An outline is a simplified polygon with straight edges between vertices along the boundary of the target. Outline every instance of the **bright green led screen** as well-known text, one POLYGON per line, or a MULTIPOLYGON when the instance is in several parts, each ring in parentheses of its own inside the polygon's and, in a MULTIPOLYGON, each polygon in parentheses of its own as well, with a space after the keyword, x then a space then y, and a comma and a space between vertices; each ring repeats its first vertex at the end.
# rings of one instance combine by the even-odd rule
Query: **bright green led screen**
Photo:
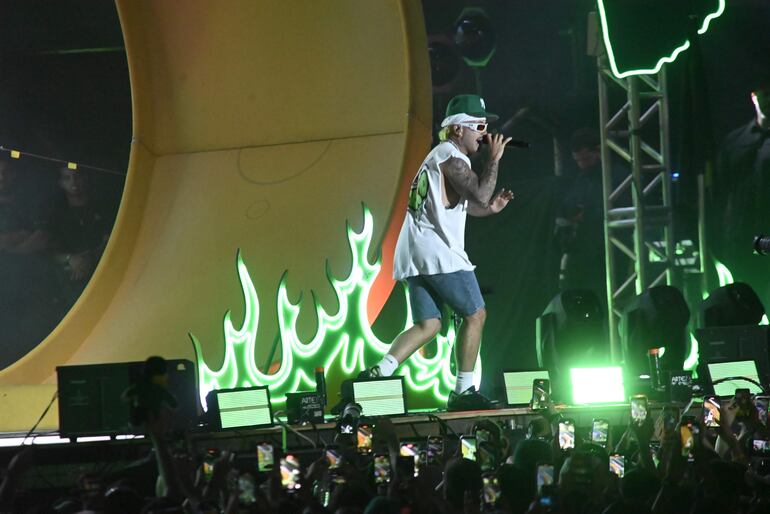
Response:
POLYGON ((362 409, 362 414, 366 416, 378 416, 397 415, 404 414, 406 410, 403 385, 403 380, 401 377, 387 380, 378 380, 358 382, 354 382, 353 386, 355 402, 361 405, 362 409))
POLYGON ((222 429, 268 425, 272 424, 269 400, 267 390, 263 388, 235 391, 223 391, 218 393, 218 397, 220 421, 222 429))
MULTIPOLYGON (((734 377, 745 377, 753 380, 759 382, 759 377, 755 361, 750 360, 739 361, 716 363, 708 363, 708 369, 712 382, 723 378, 734 377)), ((763 390, 754 384, 745 380, 730 380, 714 385, 715 395, 724 396, 732 396, 737 388, 748 388, 752 394, 761 394, 763 390)))
POLYGON ((545 370, 538 370, 534 371, 512 371, 503 373, 506 397, 506 401, 508 405, 521 405, 528 404, 532 397, 532 388, 534 379, 549 379, 549 373, 545 370))
POLYGON ((621 367, 603 367, 599 368, 571 368, 571 378, 574 404, 612 403, 625 402, 626 398, 621 367))

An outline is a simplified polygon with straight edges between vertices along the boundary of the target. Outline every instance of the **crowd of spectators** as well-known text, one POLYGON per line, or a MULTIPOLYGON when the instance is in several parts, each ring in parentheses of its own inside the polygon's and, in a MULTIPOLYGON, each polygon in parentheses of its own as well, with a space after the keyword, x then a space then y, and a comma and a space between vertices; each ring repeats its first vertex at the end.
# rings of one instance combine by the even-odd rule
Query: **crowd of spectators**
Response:
POLYGON ((112 227, 114 207, 102 202, 98 191, 91 187, 88 170, 26 158, 14 159, 4 150, 0 154, 0 327, 0 363, 3 367, 24 354, 47 335, 79 296, 91 276, 103 250, 112 227))
POLYGON ((272 460, 264 467, 253 450, 246 454, 216 448, 194 451, 189 434, 173 434, 167 430, 172 412, 157 401, 144 414, 144 427, 152 442, 152 453, 142 462, 108 474, 82 476, 75 491, 52 502, 50 498, 20 510, 20 477, 35 464, 31 448, 15 456, 0 488, 0 512, 59 513, 212 513, 317 514, 376 513, 475 514, 483 512, 589 514, 738 513, 770 512, 770 454, 766 454, 768 434, 766 423, 752 403, 750 408, 733 399, 723 399, 721 420, 711 429, 703 418, 678 415, 672 423, 651 414, 641 422, 630 420, 627 426, 614 427, 606 444, 596 444, 590 429, 577 428, 574 449, 561 448, 569 439, 560 434, 561 415, 551 404, 546 411, 532 413, 527 430, 479 416, 466 436, 476 436, 476 452, 462 452, 463 443, 447 424, 434 417, 437 437, 399 441, 394 424, 387 418, 361 419, 372 427, 371 450, 361 452, 360 438, 338 430, 334 441, 325 441, 317 434, 318 448, 291 448, 282 452, 279 444, 261 457, 272 460), (301 463, 294 477, 291 456, 301 463), (406 446, 416 457, 403 453, 406 446))

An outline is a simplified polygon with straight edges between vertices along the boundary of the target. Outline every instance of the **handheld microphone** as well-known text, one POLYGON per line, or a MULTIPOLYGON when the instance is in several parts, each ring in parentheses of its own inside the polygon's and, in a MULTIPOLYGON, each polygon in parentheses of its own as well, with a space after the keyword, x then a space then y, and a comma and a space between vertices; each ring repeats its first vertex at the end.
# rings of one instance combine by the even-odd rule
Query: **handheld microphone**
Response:
MULTIPOLYGON (((508 142, 507 146, 510 146, 520 148, 530 148, 530 144, 529 142, 513 139, 508 142)), ((488 144, 486 137, 482 138, 480 144, 484 145, 488 144)), ((490 136, 497 135, 494 133, 489 133, 490 136)), ((507 137, 503 133, 502 136, 507 137)))

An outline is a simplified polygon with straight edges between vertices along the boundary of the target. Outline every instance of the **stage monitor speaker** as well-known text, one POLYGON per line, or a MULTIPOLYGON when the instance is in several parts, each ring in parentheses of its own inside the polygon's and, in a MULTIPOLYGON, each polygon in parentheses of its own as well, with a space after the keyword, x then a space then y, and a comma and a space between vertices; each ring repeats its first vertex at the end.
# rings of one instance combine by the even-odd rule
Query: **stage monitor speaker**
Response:
MULTIPOLYGON (((130 434, 136 431, 129 423, 130 413, 129 403, 122 401, 122 394, 131 385, 137 381, 142 374, 144 362, 127 362, 89 365, 61 366, 56 368, 57 376, 59 407, 59 431, 61 436, 67 438, 100 435, 130 434)), ((172 430, 186 430, 196 423, 198 415, 198 399, 194 364, 188 360, 167 360, 168 391, 176 397, 179 405, 172 418, 172 430)))
POLYGON ((759 381, 764 385, 770 384, 770 327, 763 325, 750 325, 746 326, 715 327, 697 329, 695 334, 699 347, 699 364, 698 371, 699 377, 707 371, 704 366, 711 362, 740 361, 752 360, 756 362, 759 381))
POLYGON ((719 327, 749 325, 758 325, 765 313, 765 309, 755 291, 747 284, 739 282, 721 287, 711 292, 707 298, 699 305, 705 327, 719 327))
POLYGON ((665 285, 650 288, 631 300, 622 313, 620 324, 620 333, 624 367, 628 375, 638 376, 649 372, 648 349, 666 347, 660 363, 663 371, 682 371, 689 343, 687 327, 690 316, 690 311, 681 292, 677 288, 665 285))

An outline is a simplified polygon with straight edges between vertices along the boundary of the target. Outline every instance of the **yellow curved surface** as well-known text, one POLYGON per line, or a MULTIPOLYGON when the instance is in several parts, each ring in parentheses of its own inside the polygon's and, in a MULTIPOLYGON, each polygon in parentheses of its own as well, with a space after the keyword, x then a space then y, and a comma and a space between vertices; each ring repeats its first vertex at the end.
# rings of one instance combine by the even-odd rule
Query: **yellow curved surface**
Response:
MULTIPOLYGON (((153 353, 175 358, 194 358, 187 332, 197 335, 210 363, 222 357, 222 315, 230 308, 236 321, 243 315, 242 297, 235 266, 236 251, 240 247, 260 297, 259 364, 276 334, 275 294, 282 271, 289 270, 288 285, 291 297, 313 290, 327 310, 336 310, 336 298, 324 275, 326 258, 334 276, 346 276, 351 264, 344 222, 360 227, 364 201, 374 213, 376 242, 393 239, 393 228, 386 238, 391 214, 401 222, 404 187, 430 144, 430 91, 427 50, 420 3, 410 0, 338 0, 334 2, 229 0, 215 3, 207 0, 119 0, 118 8, 126 42, 133 98, 133 138, 128 177, 116 225, 106 251, 86 291, 55 331, 28 355, 0 373, 0 385, 50 383, 57 365, 141 360, 153 353)), ((314 312, 306 308, 300 319, 300 334, 314 332, 314 312)))

